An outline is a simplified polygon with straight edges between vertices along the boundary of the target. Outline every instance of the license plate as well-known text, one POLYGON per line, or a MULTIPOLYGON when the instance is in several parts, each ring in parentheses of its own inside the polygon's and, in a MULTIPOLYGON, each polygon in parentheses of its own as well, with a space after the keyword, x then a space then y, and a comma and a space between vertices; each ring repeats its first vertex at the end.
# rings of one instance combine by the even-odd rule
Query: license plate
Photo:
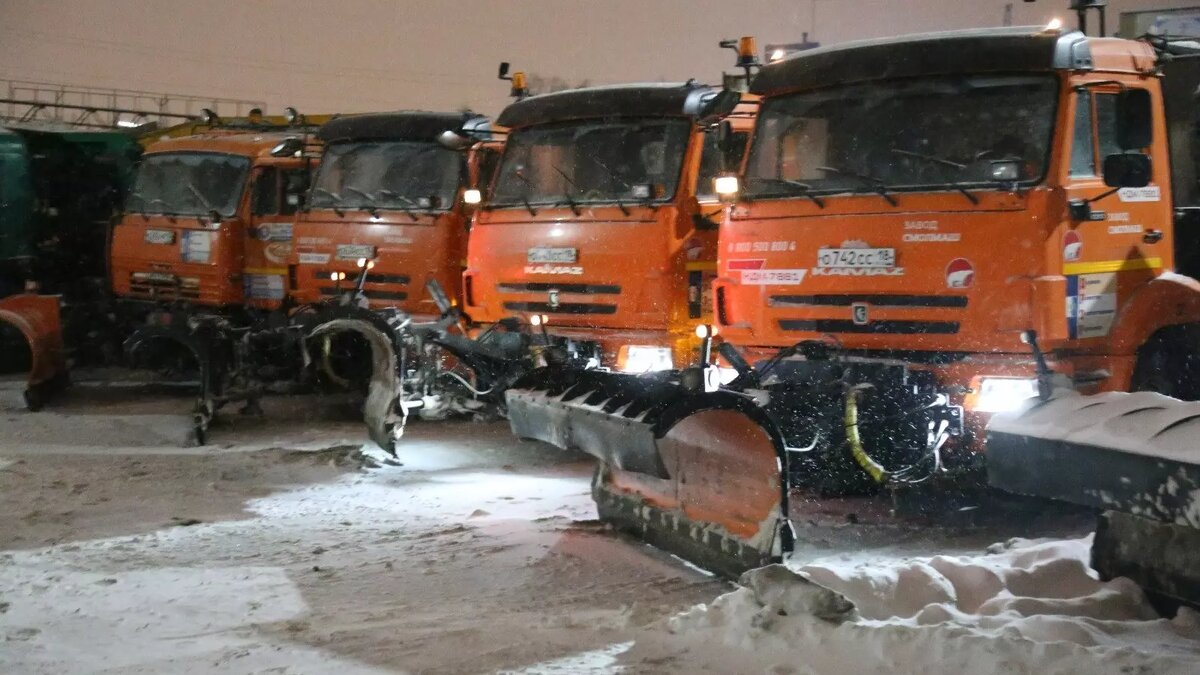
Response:
POLYGON ((823 268, 890 268, 896 266, 895 248, 823 248, 818 251, 817 266, 823 268))
POLYGON ((358 245, 345 244, 337 246, 336 253, 338 259, 351 260, 362 258, 372 259, 375 255, 375 247, 371 245, 358 245))
POLYGON ((576 248, 558 248, 536 247, 528 249, 527 254, 527 262, 534 263, 576 263, 578 256, 578 252, 576 248))
POLYGON ((169 230, 149 229, 144 232, 144 242, 150 244, 172 244, 175 240, 175 233, 169 230))
POLYGON ((176 279, 175 275, 170 273, 154 272, 146 272, 144 278, 148 281, 158 283, 174 283, 176 279))

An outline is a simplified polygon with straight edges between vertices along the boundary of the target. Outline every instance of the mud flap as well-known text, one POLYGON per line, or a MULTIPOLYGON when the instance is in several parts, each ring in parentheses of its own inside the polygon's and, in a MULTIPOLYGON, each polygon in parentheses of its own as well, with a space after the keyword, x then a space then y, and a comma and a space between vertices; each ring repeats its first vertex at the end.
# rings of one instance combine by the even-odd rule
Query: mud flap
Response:
POLYGON ((394 456, 396 452, 396 427, 403 420, 396 412, 397 402, 401 393, 401 384, 397 375, 397 359, 395 349, 390 338, 373 323, 360 319, 342 318, 328 321, 317 326, 308 334, 307 339, 348 331, 360 334, 371 345, 372 373, 364 406, 364 420, 368 428, 368 434, 372 441, 394 456))
POLYGON ((68 368, 63 340, 58 296, 44 296, 23 294, 0 298, 0 324, 9 325, 22 335, 29 348, 31 360, 27 385, 24 395, 26 406, 31 411, 40 410, 51 396, 62 389, 69 381, 68 368))
POLYGON ((590 371, 574 371, 548 368, 532 372, 507 392, 511 427, 518 436, 539 439, 565 449, 582 450, 600 460, 592 490, 602 519, 714 572, 735 578, 747 569, 782 560, 794 547, 794 535, 788 518, 786 452, 778 427, 750 397, 730 392, 689 392, 668 376, 645 377, 590 371))

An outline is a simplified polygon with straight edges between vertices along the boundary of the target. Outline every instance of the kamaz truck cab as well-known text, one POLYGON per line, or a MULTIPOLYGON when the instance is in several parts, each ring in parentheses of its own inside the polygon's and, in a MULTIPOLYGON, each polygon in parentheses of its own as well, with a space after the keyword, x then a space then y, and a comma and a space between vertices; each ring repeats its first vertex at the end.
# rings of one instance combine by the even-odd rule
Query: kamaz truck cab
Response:
POLYGON ((321 167, 316 173, 308 206, 296 229, 296 246, 292 256, 293 295, 299 304, 311 303, 358 290, 371 308, 397 308, 423 321, 441 313, 425 285, 434 281, 456 302, 460 295, 470 213, 474 205, 463 202, 463 194, 494 169, 499 149, 489 142, 492 137, 487 118, 475 114, 405 111, 343 116, 323 125, 317 135, 325 145, 321 167), (463 152, 447 147, 438 139, 448 132, 455 137, 475 139, 463 152), (361 289, 356 289, 356 281, 369 263, 361 289))
POLYGON ((295 145, 301 130, 215 129, 202 134, 160 141, 148 146, 125 206, 125 215, 113 232, 111 261, 113 289, 118 297, 157 304, 184 304, 231 311, 279 309, 287 293, 287 266, 292 244, 293 229, 314 162, 295 145))
MULTIPOLYGON (((675 84, 635 84, 587 88, 533 96, 508 105, 497 122, 511 130, 489 199, 475 218, 464 279, 465 309, 478 323, 493 324, 512 317, 537 325, 576 365, 634 372, 667 370, 696 357, 695 325, 708 322, 711 305, 708 289, 717 257, 716 218, 721 211, 711 180, 722 168, 722 154, 740 155, 734 136, 722 144, 702 120, 684 110, 686 104, 717 96, 716 90, 690 82, 675 84)), ((731 107, 739 98, 724 97, 731 107)))

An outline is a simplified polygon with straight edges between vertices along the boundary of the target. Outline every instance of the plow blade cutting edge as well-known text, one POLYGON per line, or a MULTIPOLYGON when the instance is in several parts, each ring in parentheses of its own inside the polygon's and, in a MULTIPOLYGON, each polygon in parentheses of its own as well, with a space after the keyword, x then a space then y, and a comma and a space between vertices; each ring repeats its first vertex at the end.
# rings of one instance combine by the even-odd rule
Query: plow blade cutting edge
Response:
POLYGON ((793 548, 794 536, 787 514, 786 454, 779 430, 751 398, 731 392, 689 392, 672 379, 660 375, 642 376, 545 368, 531 372, 506 392, 510 423, 517 436, 545 441, 561 448, 584 451, 600 460, 593 483, 593 493, 601 519, 712 571, 734 578, 744 570, 781 560, 793 548))
MULTIPOLYGON (((0 300, 0 330, 8 326, 21 335, 29 348, 30 362, 28 381, 24 396, 27 409, 39 410, 51 395, 67 384, 68 370, 62 334, 58 296, 11 295, 0 300)), ((14 354, 10 349, 4 360, 14 354)))

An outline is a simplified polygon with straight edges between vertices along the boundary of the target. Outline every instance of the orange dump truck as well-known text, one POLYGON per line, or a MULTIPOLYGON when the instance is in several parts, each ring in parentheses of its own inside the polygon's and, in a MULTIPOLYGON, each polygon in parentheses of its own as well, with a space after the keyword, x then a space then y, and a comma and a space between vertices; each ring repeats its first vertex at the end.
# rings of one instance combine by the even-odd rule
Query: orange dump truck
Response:
POLYGON ((1200 317, 1200 284, 1171 271, 1193 273, 1195 244, 1182 228, 1195 221, 1194 155, 1189 155, 1196 78, 1164 76, 1167 66, 1188 67, 1144 41, 1095 38, 1053 27, 964 31, 852 43, 797 54, 761 69, 750 90, 764 98, 740 178, 721 181, 730 209, 722 225, 714 313, 722 360, 737 379, 717 387, 715 363, 657 380, 612 376, 596 383, 560 379, 541 394, 560 405, 562 421, 543 435, 603 459, 595 493, 603 515, 729 572, 781 556, 791 545, 789 486, 825 493, 979 481, 987 417, 1061 384, 1085 391, 1151 389, 1195 398, 1199 382, 1192 360, 1200 317))
POLYGON ((227 399, 248 397, 253 406, 253 383, 268 379, 293 377, 302 363, 298 355, 261 360, 257 340, 274 331, 283 344, 282 327, 286 324, 287 268, 294 223, 308 187, 313 159, 305 153, 307 127, 249 122, 213 126, 200 134, 164 139, 147 147, 126 203, 125 214, 113 230, 110 253, 111 283, 123 321, 134 327, 126 340, 126 350, 137 363, 158 364, 182 354, 200 370, 201 391, 196 408, 196 434, 202 443, 214 409, 227 399))
MULTIPOLYGON (((513 316, 539 326, 558 353, 577 368, 597 367, 632 372, 669 370, 696 357, 695 325, 709 321, 711 306, 707 288, 715 270, 717 218, 721 210, 712 187, 712 178, 722 170, 722 154, 740 156, 746 134, 727 136, 723 147, 717 133, 706 133, 708 123, 683 108, 720 95, 717 90, 693 83, 635 84, 579 89, 529 97, 508 105, 497 122, 511 130, 489 199, 475 218, 464 278, 464 308, 475 321, 490 325, 513 316)), ((740 99, 732 92, 721 99, 730 107, 740 99)))

